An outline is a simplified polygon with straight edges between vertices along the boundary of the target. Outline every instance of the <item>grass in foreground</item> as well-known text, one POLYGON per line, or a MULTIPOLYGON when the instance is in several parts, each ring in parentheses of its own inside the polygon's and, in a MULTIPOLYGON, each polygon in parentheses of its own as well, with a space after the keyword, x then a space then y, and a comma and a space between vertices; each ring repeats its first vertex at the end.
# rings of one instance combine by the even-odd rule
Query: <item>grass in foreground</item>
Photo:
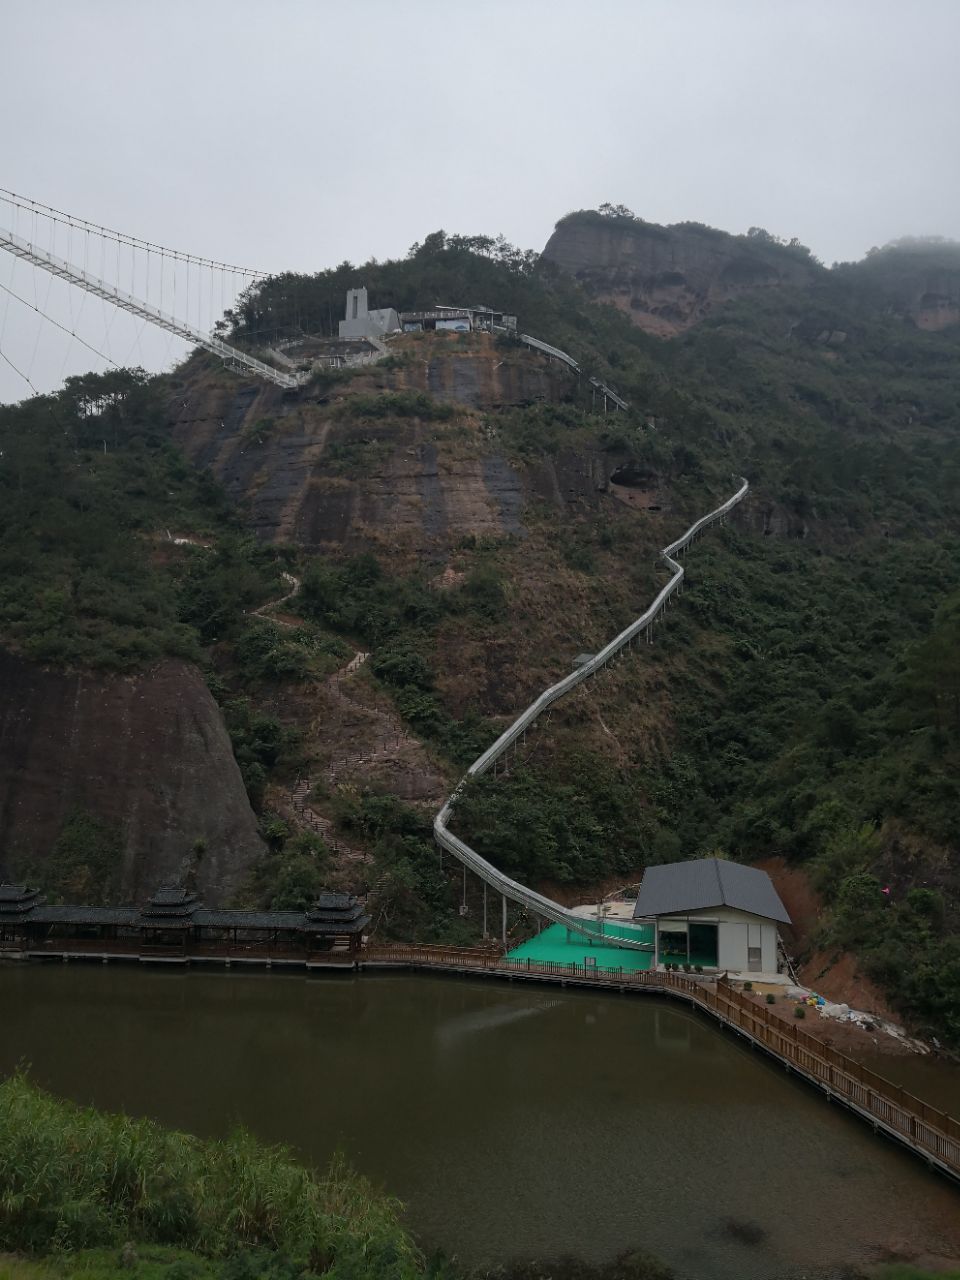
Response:
MULTIPOLYGON (((246 1275, 322 1273, 344 1280, 414 1280, 424 1274, 423 1258, 399 1221, 399 1203, 373 1194, 368 1184, 336 1160, 323 1177, 297 1163, 287 1150, 263 1145, 241 1130, 222 1141, 207 1141, 165 1130, 153 1122, 102 1113, 56 1100, 19 1075, 0 1084, 0 1248, 31 1254, 63 1253, 102 1248, 120 1252, 129 1241, 135 1250, 152 1244, 179 1248, 212 1260, 231 1259, 239 1265, 244 1250, 263 1250, 294 1262, 292 1271, 239 1271, 235 1280, 246 1280, 246 1275)), ((204 1264, 184 1259, 181 1278, 227 1273, 192 1269, 204 1264)), ((95 1267, 110 1265, 93 1257, 91 1277, 99 1275, 95 1267)), ((131 1272, 152 1278, 155 1271, 131 1272)), ((175 1277, 169 1268, 155 1273, 175 1277)))

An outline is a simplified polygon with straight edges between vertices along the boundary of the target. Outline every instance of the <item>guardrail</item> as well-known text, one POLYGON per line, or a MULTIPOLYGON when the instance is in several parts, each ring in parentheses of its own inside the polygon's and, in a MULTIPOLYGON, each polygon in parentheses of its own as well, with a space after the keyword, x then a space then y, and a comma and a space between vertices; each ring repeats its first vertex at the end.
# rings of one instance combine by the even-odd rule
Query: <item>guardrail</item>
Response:
MULTIPOLYGON (((580 916, 501 872, 449 829, 456 802, 468 780, 493 768, 496 777, 496 764, 509 749, 525 739, 527 730, 533 727, 541 714, 572 689, 601 670, 626 647, 635 643, 644 635, 650 640, 652 627, 669 600, 681 587, 685 571, 676 558, 703 531, 726 516, 745 496, 749 488, 747 480, 743 478, 741 486, 731 498, 690 526, 684 534, 662 550, 661 557, 673 574, 645 612, 584 664, 540 694, 469 768, 464 778, 434 818, 434 836, 439 845, 450 852, 502 896, 517 902, 544 918, 591 938, 602 936, 605 922, 580 916)), ((614 945, 630 949, 653 951, 652 943, 619 936, 614 945)))
MULTIPOLYGON (((505 327, 492 325, 491 330, 514 334, 518 341, 544 354, 565 364, 580 377, 582 372, 581 365, 567 353, 530 335, 509 330, 505 327)), ((613 401, 617 408, 625 411, 629 409, 629 403, 598 378, 591 376, 588 380, 592 387, 599 391, 607 398, 613 401)))
POLYGON ((659 970, 638 971, 500 957, 473 950, 436 946, 370 947, 360 956, 360 964, 455 971, 507 978, 522 978, 597 988, 668 994, 694 1005, 753 1042, 832 1098, 840 1101, 874 1127, 899 1141, 956 1181, 960 1181, 960 1122, 947 1113, 928 1104, 825 1043, 798 1025, 787 1023, 728 984, 723 977, 714 982, 659 970))

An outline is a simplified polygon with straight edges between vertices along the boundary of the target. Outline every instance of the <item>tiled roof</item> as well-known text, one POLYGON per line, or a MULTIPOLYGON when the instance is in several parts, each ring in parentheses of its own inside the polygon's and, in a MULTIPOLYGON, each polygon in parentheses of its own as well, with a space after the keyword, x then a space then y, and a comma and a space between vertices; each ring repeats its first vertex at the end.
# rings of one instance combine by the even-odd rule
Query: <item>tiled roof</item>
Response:
POLYGON ((0 915, 21 914, 30 911, 43 901, 38 890, 6 883, 0 885, 0 915))

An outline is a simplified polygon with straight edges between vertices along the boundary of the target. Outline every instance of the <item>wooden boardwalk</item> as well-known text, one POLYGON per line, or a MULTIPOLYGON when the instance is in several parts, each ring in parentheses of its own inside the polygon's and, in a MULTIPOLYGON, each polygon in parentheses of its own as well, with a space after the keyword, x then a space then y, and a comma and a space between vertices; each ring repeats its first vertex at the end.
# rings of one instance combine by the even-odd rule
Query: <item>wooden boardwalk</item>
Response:
POLYGON ((600 968, 586 965, 509 959, 488 948, 463 948, 439 946, 368 946, 356 956, 337 951, 310 953, 297 949, 274 949, 262 945, 196 944, 151 947, 103 940, 50 939, 31 948, 4 947, 0 953, 17 959, 118 960, 189 965, 199 963, 268 967, 292 967, 349 973, 402 969, 544 983, 613 992, 662 995, 687 1002, 763 1050, 794 1073, 926 1161, 928 1165, 960 1184, 960 1122, 941 1110, 931 1106, 828 1045, 798 1023, 786 1023, 724 980, 667 972, 600 968))
POLYGON ((401 967, 533 981, 620 992, 644 992, 676 998, 698 1008, 772 1056, 790 1070, 869 1123, 875 1130, 902 1144, 934 1168, 960 1184, 960 1122, 842 1054, 796 1023, 787 1023, 731 986, 723 977, 713 980, 669 972, 602 969, 580 964, 511 960, 477 949, 423 946, 419 947, 369 948, 361 955, 360 967, 401 967))

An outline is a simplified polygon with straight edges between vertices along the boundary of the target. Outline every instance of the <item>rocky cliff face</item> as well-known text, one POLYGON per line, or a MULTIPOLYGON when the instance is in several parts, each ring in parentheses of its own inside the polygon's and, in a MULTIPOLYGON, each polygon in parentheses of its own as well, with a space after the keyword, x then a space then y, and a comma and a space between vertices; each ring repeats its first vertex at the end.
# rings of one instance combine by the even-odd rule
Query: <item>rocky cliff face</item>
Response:
POLYGON ((802 254, 762 239, 747 239, 697 225, 662 226, 619 219, 579 219, 574 217, 560 222, 543 251, 543 257, 578 279, 597 300, 614 304, 630 316, 640 328, 663 337, 674 336, 703 318, 718 304, 760 289, 809 285, 823 269, 802 254))
POLYGON ((559 402, 572 392, 573 378, 566 369, 527 352, 501 350, 485 335, 472 335, 466 345, 453 335, 402 338, 396 345, 400 367, 377 367, 319 394, 288 401, 277 388, 262 385, 243 387, 222 377, 193 379, 172 404, 174 438, 196 465, 210 469, 234 499, 245 507, 249 523, 264 540, 292 542, 313 549, 375 550, 385 540, 390 550, 411 555, 440 555, 465 536, 523 536, 524 478, 499 450, 484 411, 546 400, 559 402), (438 402, 456 405, 456 415, 443 422, 415 417, 365 419, 350 412, 351 396, 382 393, 425 392, 438 402))
POLYGON ((0 880, 44 866, 67 821, 79 814, 93 817, 119 837, 119 864, 111 874, 110 898, 139 903, 161 884, 184 880, 195 885, 208 906, 222 902, 237 888, 250 866, 265 852, 220 713, 196 668, 181 661, 166 661, 149 672, 129 677, 47 670, 0 651, 0 880))
POLYGON ((854 279, 869 284, 880 293, 879 301, 898 313, 913 320, 917 327, 929 331, 936 331, 960 324, 960 252, 956 245, 919 242, 902 248, 896 244, 867 256, 862 262, 843 269, 854 279))

